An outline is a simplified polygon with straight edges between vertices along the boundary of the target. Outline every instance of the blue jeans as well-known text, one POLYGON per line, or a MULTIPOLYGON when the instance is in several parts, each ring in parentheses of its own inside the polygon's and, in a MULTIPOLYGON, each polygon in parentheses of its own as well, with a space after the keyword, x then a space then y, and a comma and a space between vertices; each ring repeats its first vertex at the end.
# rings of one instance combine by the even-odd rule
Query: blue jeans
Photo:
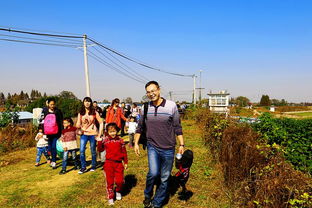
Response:
POLYGON ((56 145, 58 138, 59 137, 49 137, 48 135, 48 150, 50 151, 52 158, 52 162, 56 162, 56 158, 57 152, 56 145))
POLYGON ((163 149, 157 148, 148 143, 147 145, 148 155, 148 159, 149 171, 146 178, 146 187, 144 191, 144 194, 146 198, 152 198, 153 194, 153 188, 158 178, 160 177, 160 184, 156 191, 153 201, 154 206, 161 207, 163 202, 167 195, 168 181, 171 174, 172 168, 173 167, 174 155, 175 150, 173 149, 163 149))
POLYGON ((90 142, 90 146, 92 157, 92 168, 95 168, 96 166, 96 143, 95 136, 93 135, 82 135, 80 139, 80 152, 81 168, 86 168, 86 162, 85 155, 86 145, 89 140, 90 142))
POLYGON ((76 159, 76 151, 74 150, 67 150, 69 151, 64 151, 63 154, 62 169, 62 170, 66 170, 68 156, 69 152, 70 152, 72 156, 72 160, 74 161, 74 165, 76 166, 78 165, 76 159))
POLYGON ((47 160, 49 160, 49 156, 47 150, 48 152, 48 148, 47 146, 45 147, 37 147, 37 150, 36 163, 39 163, 42 155, 43 153, 44 155, 45 156, 47 160))

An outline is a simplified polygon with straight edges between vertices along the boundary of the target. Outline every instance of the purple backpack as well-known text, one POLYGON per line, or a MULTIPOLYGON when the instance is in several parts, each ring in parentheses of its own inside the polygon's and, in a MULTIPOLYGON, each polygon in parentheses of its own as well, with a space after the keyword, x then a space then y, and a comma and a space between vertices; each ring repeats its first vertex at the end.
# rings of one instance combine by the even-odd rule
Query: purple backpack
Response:
POLYGON ((56 120, 56 115, 54 114, 49 114, 45 117, 44 122, 44 132, 46 135, 50 135, 57 134, 58 132, 58 126, 56 120))

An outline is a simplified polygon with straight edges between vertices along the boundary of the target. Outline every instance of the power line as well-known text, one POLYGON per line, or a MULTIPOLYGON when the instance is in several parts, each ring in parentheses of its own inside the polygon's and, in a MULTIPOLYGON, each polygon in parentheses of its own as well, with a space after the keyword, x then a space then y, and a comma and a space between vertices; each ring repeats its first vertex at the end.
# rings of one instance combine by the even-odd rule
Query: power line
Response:
MULTIPOLYGON (((144 67, 150 69, 165 73, 177 76, 186 77, 193 77, 193 75, 188 75, 176 73, 174 73, 163 70, 153 67, 129 57, 120 53, 115 50, 108 47, 88 37, 87 39, 101 47, 119 56, 128 60, 144 67)), ((83 36, 69 35, 63 35, 47 33, 32 32, 28 31, 12 29, 10 28, 6 28, 0 27, 0 31, 12 32, 25 34, 34 35, 51 37, 66 38, 83 38, 83 36)), ((26 43, 27 41, 20 41, 14 40, 14 41, 18 42, 22 42, 26 43)), ((48 45, 59 45, 57 44, 45 44, 48 45)), ((43 44, 41 43, 33 43, 36 44, 43 44)), ((11 40, 5 40, 8 41, 13 41, 11 40)), ((28 41, 30 44, 31 42, 32 41, 28 41)))
POLYGON ((143 79, 142 76, 141 76, 138 74, 134 72, 130 71, 126 69, 122 66, 114 61, 110 58, 108 57, 96 48, 94 46, 93 50, 94 49, 101 54, 107 59, 111 61, 113 63, 119 67, 133 76, 141 80, 146 82, 147 81, 143 79))
POLYGON ((94 43, 100 46, 105 49, 110 51, 126 59, 142 66, 150 69, 165 73, 178 76, 185 77, 193 77, 193 75, 187 75, 175 73, 170 72, 155 68, 146 64, 140 62, 126 56, 122 54, 121 53, 114 50, 88 37, 89 40, 94 43))
MULTIPOLYGON (((104 51, 108 54, 114 59, 127 68, 132 71, 134 71, 132 72, 138 75, 147 81, 150 80, 141 74, 137 74, 134 70, 135 69, 133 69, 121 61, 113 55, 110 51, 104 50, 102 51, 104 51)), ((106 57, 104 54, 99 51, 100 53, 106 57)), ((104 48, 99 47, 102 49, 104 48)))
POLYGON ((43 33, 33 32, 18 30, 7 28, 0 28, 0 31, 14 32, 17 33, 29 34, 33 35, 46 36, 55 37, 72 38, 83 38, 83 36, 79 36, 67 35, 62 35, 47 33, 43 33))
POLYGON ((51 46, 55 46, 68 47, 75 48, 80 47, 76 45, 62 44, 57 44, 49 43, 45 43, 30 41, 16 40, 10 39, 0 38, 0 40, 4 41, 15 42, 27 43, 32 44, 47 45, 51 46))
POLYGON ((88 54, 88 56, 89 56, 101 63, 115 71, 120 73, 121 74, 122 74, 127 77, 141 83, 145 84, 145 82, 141 80, 139 80, 135 78, 130 76, 117 68, 108 63, 100 57, 95 54, 91 51, 88 51, 93 55, 88 54))
POLYGON ((13 27, 8 26, 0 25, 0 27, 5 28, 9 28, 19 30, 29 31, 36 32, 52 33, 63 34, 72 35, 76 35, 78 36, 82 34, 72 33, 55 31, 43 30, 36 30, 27 28, 13 27))
POLYGON ((50 42, 61 43, 70 44, 77 43, 75 44, 79 44, 81 43, 77 41, 73 42, 65 41, 51 40, 36 38, 32 38, 28 37, 18 36, 10 35, 0 34, 0 36, 2 36, 16 38, 24 39, 33 40, 45 41, 50 42))

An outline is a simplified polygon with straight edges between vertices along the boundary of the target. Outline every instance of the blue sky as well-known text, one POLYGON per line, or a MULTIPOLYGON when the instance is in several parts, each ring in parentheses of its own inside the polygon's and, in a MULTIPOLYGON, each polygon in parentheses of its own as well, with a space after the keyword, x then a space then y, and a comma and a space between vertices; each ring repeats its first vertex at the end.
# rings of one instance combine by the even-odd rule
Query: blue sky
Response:
MULTIPOLYGON (((199 74, 199 70, 203 70, 202 76, 203 98, 211 90, 215 92, 226 89, 230 92, 232 97, 245 96, 254 101, 259 101, 262 94, 268 94, 271 98, 284 99, 294 102, 312 101, 311 66, 312 44, 312 1, 282 0, 214 1, 52 1, 43 3, 43 1, 10 1, 1 1, 0 12, 0 26, 38 30, 85 34, 108 46, 151 65, 174 73, 191 74, 199 74)), ((52 94, 65 90, 73 91, 80 99, 85 96, 83 55, 78 49, 47 46, 41 46, 0 41, 0 91, 11 93, 36 89, 52 94)), ((92 97, 96 100, 131 97, 138 102, 144 94, 144 85, 117 73, 89 58, 89 65, 92 97)), ((173 91, 174 100, 190 100, 193 83, 191 78, 177 77, 149 70, 129 63, 137 72, 145 77, 159 81, 163 89, 163 95, 167 96, 169 91, 173 91)))

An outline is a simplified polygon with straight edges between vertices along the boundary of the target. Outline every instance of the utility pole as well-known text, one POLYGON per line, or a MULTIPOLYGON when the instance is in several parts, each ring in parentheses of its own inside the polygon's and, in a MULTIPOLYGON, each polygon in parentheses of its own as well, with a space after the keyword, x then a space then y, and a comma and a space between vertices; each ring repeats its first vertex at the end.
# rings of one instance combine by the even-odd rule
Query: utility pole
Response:
POLYGON ((193 77, 193 104, 196 104, 196 77, 194 73, 192 77, 193 77))
POLYGON ((169 95, 171 101, 172 99, 172 91, 169 91, 169 95))
POLYGON ((199 77, 200 75, 200 87, 196 89, 199 89, 199 102, 201 103, 202 96, 201 92, 203 91, 201 90, 205 88, 202 88, 201 74, 203 70, 199 70, 200 74, 199 77))
POLYGON ((86 44, 87 39, 87 35, 83 35, 83 41, 84 57, 84 66, 85 72, 86 88, 86 96, 91 97, 90 88, 89 75, 88 66, 87 49, 87 42, 86 44))

